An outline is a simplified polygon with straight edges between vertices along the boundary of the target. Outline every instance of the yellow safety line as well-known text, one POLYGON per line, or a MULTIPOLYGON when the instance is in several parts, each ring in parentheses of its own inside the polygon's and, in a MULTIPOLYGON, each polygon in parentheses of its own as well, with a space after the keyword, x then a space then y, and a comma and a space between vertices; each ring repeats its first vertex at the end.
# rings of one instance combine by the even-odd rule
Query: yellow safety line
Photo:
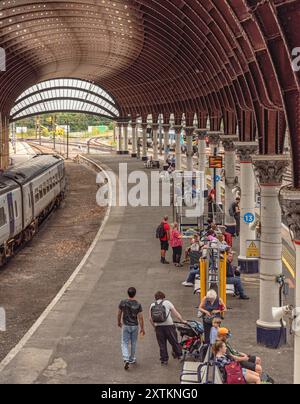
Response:
POLYGON ((295 272, 292 268, 291 266, 285 258, 286 257, 282 257, 282 261, 290 273, 295 280, 295 272))

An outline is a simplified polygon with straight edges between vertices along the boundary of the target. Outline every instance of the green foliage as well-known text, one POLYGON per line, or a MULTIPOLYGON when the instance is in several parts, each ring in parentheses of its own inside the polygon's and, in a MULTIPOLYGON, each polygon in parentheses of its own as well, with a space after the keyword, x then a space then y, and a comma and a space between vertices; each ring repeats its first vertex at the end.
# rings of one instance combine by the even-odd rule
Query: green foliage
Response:
MULTIPOLYGON (((100 117, 87 114, 73 113, 59 113, 55 114, 50 114, 40 115, 40 125, 47 127, 51 132, 52 128, 51 119, 55 115, 55 123, 59 125, 70 125, 71 132, 83 132, 87 131, 89 126, 100 126, 105 125, 109 126, 109 130, 113 130, 114 124, 106 119, 100 117)), ((17 122, 16 123, 17 126, 23 126, 35 130, 36 126, 36 117, 32 117, 30 118, 24 119, 17 122)))

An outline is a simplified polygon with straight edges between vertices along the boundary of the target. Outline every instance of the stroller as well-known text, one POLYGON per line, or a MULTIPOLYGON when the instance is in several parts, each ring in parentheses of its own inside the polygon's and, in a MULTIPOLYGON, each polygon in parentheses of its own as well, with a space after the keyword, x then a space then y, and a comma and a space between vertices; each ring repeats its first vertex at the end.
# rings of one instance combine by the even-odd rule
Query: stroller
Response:
POLYGON ((186 323, 178 323, 180 322, 175 323, 176 328, 181 337, 181 341, 180 343, 182 347, 183 357, 182 361, 184 362, 188 359, 201 360, 203 356, 203 349, 205 348, 204 343, 204 329, 202 324, 196 321, 189 321, 186 323))

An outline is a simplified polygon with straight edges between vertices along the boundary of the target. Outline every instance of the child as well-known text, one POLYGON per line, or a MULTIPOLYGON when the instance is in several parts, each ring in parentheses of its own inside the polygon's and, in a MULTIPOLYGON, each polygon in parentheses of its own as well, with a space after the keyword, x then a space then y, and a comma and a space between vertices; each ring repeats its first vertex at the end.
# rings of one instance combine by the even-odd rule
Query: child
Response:
POLYGON ((222 323, 222 320, 219 318, 214 318, 212 322, 212 326, 210 336, 210 343, 211 345, 215 344, 218 338, 218 333, 222 323))

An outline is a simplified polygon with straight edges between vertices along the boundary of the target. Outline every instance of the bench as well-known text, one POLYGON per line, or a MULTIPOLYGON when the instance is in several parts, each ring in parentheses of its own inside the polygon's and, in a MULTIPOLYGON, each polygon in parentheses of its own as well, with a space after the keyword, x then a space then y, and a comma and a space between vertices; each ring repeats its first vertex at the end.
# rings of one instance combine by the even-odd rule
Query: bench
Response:
POLYGON ((223 384, 222 375, 216 365, 211 367, 208 363, 204 364, 197 362, 185 362, 183 368, 180 379, 180 384, 205 384, 207 379, 215 382, 212 384, 223 384), (199 366, 203 366, 202 367, 199 373, 199 366), (211 372, 210 376, 207 372, 211 372))
MULTIPOLYGON (((201 285, 200 276, 198 277, 196 277, 195 282, 194 290, 194 294, 200 294, 201 292, 201 285)), ((229 296, 234 296, 235 292, 234 285, 227 285, 226 288, 226 294, 229 296)))
POLYGON ((184 363, 180 379, 181 384, 205 384, 207 383, 212 384, 223 384, 222 376, 218 368, 214 363, 214 360, 211 360, 212 358, 211 348, 209 348, 203 363, 199 362, 190 362, 186 361, 184 363))

